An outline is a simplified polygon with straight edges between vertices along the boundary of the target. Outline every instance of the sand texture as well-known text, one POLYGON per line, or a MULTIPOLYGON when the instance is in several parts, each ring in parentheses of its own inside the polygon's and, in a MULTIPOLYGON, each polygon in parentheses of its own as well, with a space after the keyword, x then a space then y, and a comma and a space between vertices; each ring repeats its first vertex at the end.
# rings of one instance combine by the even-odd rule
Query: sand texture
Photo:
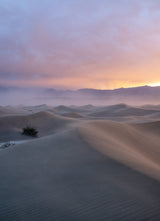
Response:
POLYGON ((140 107, 133 107, 123 104, 101 107, 89 105, 79 107, 75 106, 63 106, 53 107, 45 105, 26 107, 0 107, 0 143, 4 143, 10 141, 15 141, 15 144, 7 148, 0 148, 0 221, 86 221, 94 220, 99 221, 140 221, 144 220, 151 221, 160 221, 160 215, 160 110, 159 106, 147 105, 140 107), (32 138, 21 135, 22 128, 27 125, 35 127, 39 132, 38 138, 32 138), (13 114, 13 109, 16 110, 13 114))

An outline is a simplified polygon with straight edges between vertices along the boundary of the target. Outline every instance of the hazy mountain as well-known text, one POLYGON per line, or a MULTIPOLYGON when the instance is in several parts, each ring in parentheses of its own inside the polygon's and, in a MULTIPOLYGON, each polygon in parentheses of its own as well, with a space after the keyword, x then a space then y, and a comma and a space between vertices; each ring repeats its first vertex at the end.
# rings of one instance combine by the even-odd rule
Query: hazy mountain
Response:
POLYGON ((75 95, 91 97, 98 97, 100 98, 117 96, 126 97, 130 96, 139 97, 148 97, 153 98, 155 97, 160 98, 160 86, 158 87, 142 86, 140 87, 126 88, 122 88, 110 90, 106 90, 90 89, 86 88, 84 89, 80 89, 75 91, 69 90, 61 90, 49 89, 45 90, 45 93, 54 96, 68 96, 75 95))
POLYGON ((37 105, 43 103, 53 105, 84 105, 88 104, 99 105, 104 105, 120 103, 137 104, 156 104, 160 103, 160 87, 155 87, 145 86, 129 88, 122 88, 110 90, 103 90, 91 89, 87 88, 76 90, 59 90, 52 88, 28 88, 6 87, 0 86, 0 105, 8 105, 10 104, 15 105, 19 104, 30 105, 37 105))

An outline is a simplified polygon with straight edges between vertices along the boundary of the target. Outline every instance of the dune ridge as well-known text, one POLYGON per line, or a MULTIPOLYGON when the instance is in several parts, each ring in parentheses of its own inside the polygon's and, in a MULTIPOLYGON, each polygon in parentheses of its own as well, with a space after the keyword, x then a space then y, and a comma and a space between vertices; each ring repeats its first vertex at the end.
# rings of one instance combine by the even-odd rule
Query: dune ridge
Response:
POLYGON ((74 106, 70 107, 60 106, 55 114, 54 108, 43 105, 25 108, 30 114, 22 115, 20 110, 20 115, 6 116, 0 116, 0 143, 4 143, 10 140, 14 142, 13 146, 5 148, 0 148, 0 221, 20 220, 27 221, 50 221, 54 220, 63 221, 75 221, 105 220, 110 221, 149 220, 160 221, 160 150, 159 146, 160 140, 160 121, 158 117, 153 119, 149 118, 149 115, 141 116, 136 116, 131 113, 127 116, 110 116, 112 111, 116 113, 123 111, 129 106, 121 104, 108 107, 98 107, 90 105, 78 107, 74 106), (21 135, 21 128, 27 125, 38 128, 39 134, 38 138, 29 138, 21 135), (110 110, 106 116, 89 116, 98 111, 106 111, 110 110))
MULTIPOLYGON (((131 125, 122 123, 114 122, 94 121, 96 122, 91 122, 79 128, 80 133, 85 140, 95 148, 110 157, 128 166, 154 178, 160 181, 160 150, 159 146, 160 138, 157 134, 156 138, 151 135, 144 130, 142 130, 142 125, 131 125)), ((152 129, 156 128, 156 123, 151 123, 152 129)), ((150 124, 145 123, 149 126, 150 124)))
POLYGON ((43 136, 51 134, 57 132, 57 131, 67 129, 65 128, 73 123, 74 123, 74 119, 69 118, 61 116, 59 116, 47 111, 40 111, 40 112, 28 115, 22 116, 23 115, 13 116, 9 116, 1 117, 0 120, 0 141, 7 141, 16 139, 26 139, 26 136, 22 136, 21 133, 23 127, 29 126, 37 128, 39 132, 39 136, 43 136))
POLYGON ((73 118, 84 118, 85 116, 79 113, 75 112, 70 112, 63 114, 63 116, 73 118))
POLYGON ((115 220, 121 220, 125 221, 132 220, 151 220, 154 216, 154 221, 158 221, 160 217, 159 206, 159 198, 160 192, 159 187, 159 183, 130 169, 122 164, 120 164, 95 150, 90 146, 88 142, 84 141, 76 128, 75 128, 52 135, 46 136, 18 145, 13 148, 6 149, 0 152, 0 161, 1 175, 3 179, 0 183, 0 195, 1 199, 0 208, 0 216, 2 221, 17 220, 43 221, 44 219, 48 221, 54 220, 65 221, 66 219, 72 221, 76 220, 80 221, 85 220, 106 220, 110 221, 115 220))
POLYGON ((116 105, 108 106, 100 108, 92 113, 90 113, 90 116, 101 117, 115 117, 132 116, 143 116, 151 114, 154 114, 159 112, 159 110, 145 109, 141 107, 135 107, 123 104, 120 104, 116 105))

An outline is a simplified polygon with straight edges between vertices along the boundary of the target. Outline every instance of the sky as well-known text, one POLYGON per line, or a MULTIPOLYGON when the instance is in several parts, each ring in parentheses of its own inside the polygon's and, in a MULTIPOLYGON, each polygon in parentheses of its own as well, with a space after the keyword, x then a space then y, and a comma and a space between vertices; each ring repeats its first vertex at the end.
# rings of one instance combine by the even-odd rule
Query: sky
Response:
POLYGON ((160 85, 160 0, 73 0, 0 0, 0 85, 8 86, 33 87, 50 87, 68 89, 90 88, 105 89, 112 89, 122 87, 131 87, 143 85, 160 85))

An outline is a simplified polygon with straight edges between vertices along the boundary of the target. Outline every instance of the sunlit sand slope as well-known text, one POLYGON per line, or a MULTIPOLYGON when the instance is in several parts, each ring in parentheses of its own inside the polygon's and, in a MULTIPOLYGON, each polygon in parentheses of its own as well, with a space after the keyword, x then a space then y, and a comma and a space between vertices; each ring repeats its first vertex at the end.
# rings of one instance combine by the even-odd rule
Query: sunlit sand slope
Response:
MULTIPOLYGON (((102 135, 98 134, 95 128, 99 127, 100 133, 106 133, 106 126, 98 123, 92 125, 94 129, 92 132, 90 126, 79 133, 76 129, 69 130, 58 134, 48 136, 31 141, 0 151, 0 221, 9 221, 13 220, 18 221, 51 221, 55 220, 60 221, 85 221, 93 220, 122 221, 134 221, 149 220, 160 221, 160 186, 159 182, 151 178, 131 169, 123 164, 123 154, 120 153, 122 160, 122 164, 117 162, 95 150, 91 145, 84 141, 84 135, 81 134, 86 130, 87 138, 93 133, 92 139, 96 136, 101 138, 102 135)), ((109 133, 113 136, 119 136, 120 141, 123 134, 117 135, 121 132, 113 132, 110 127, 109 133)), ((125 129, 124 136, 127 133, 125 129)), ((120 131, 123 131, 121 126, 120 131)))
POLYGON ((79 129, 84 139, 91 145, 99 151, 116 160, 128 166, 156 179, 160 180, 160 135, 159 137, 160 131, 160 123, 154 122, 156 123, 134 124, 132 125, 110 121, 95 121, 86 124, 79 129), (152 133, 154 130, 154 135, 152 133))

